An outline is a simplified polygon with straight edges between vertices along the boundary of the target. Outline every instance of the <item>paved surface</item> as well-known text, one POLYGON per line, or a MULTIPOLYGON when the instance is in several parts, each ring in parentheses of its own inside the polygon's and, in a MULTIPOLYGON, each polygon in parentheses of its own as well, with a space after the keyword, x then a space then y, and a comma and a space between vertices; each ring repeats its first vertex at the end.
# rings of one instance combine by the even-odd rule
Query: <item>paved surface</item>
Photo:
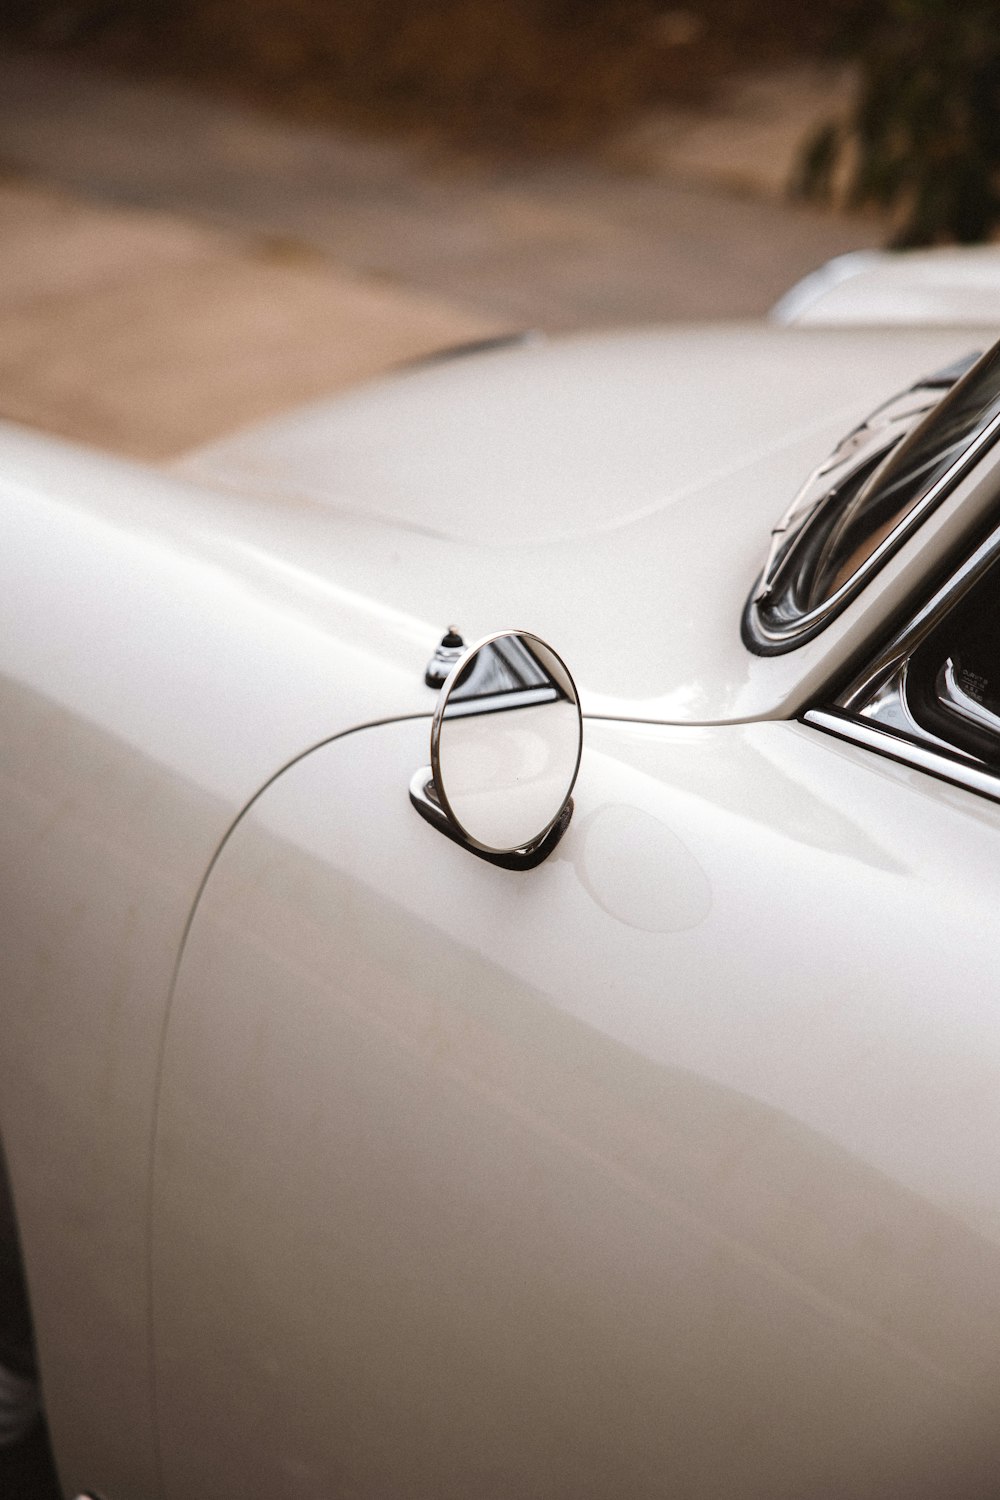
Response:
POLYGON ((878 224, 788 206, 773 197, 803 125, 828 103, 822 88, 798 75, 766 79, 734 93, 731 111, 708 119, 670 115, 644 123, 598 161, 485 167, 440 160, 425 146, 306 129, 172 88, 133 83, 54 62, 0 58, 0 170, 8 175, 0 200, 0 413, 87 441, 154 459, 442 344, 527 326, 553 331, 659 320, 762 315, 790 284, 834 254, 878 241, 878 224))
POLYGON ((331 265, 307 249, 271 245, 161 213, 92 203, 22 183, 0 181, 0 414, 72 438, 147 459, 165 458, 201 441, 447 344, 490 334, 503 326, 496 318, 450 306, 432 294, 386 286, 331 265))
MULTIPOLYGON (((420 147, 302 128, 180 90, 131 83, 84 71, 8 59, 0 64, 0 161, 105 201, 164 208, 244 230, 301 239, 359 273, 438 293, 457 305, 550 328, 657 319, 752 315, 764 312, 790 283, 834 253, 872 243, 876 226, 719 189, 712 177, 774 186, 774 171, 786 172, 791 148, 817 106, 804 107, 802 80, 785 79, 792 112, 777 114, 773 86, 746 90, 733 113, 686 129, 676 113, 654 126, 645 157, 662 169, 651 175, 597 162, 481 168, 441 162, 420 147), (669 177, 672 160, 689 178, 669 177), (673 159, 663 135, 676 140, 673 159)), ((633 163, 642 156, 639 131, 630 136, 633 163)))

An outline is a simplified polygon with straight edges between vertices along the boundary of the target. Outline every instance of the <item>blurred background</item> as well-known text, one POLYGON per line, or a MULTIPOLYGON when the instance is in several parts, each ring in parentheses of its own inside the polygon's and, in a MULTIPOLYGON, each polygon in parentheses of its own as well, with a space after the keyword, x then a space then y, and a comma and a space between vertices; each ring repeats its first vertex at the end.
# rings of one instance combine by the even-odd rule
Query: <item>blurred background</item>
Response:
MULTIPOLYGON (((819 0, 808 8, 793 0, 697 0, 680 8, 632 0, 298 0, 6 0, 0 18, 0 415, 146 460, 166 460, 208 439, 445 345, 531 328, 550 332, 678 319, 760 317, 799 278, 836 254, 912 233, 904 208, 871 177, 859 180, 850 122, 886 42, 899 46, 898 11, 935 12, 928 0, 819 0)), ((971 216, 936 222, 931 238, 968 229, 971 216)))
POLYGON ((1000 217, 1000 31, 995 0, 692 0, 681 6, 644 0, 254 0, 5 0, 0 26, 0 414, 147 459, 167 458, 217 434, 447 344, 530 328, 551 332, 661 320, 761 316, 790 285, 835 254, 881 243, 901 247, 990 238, 1000 217))
POLYGON ((897 240, 925 244, 937 238, 978 239, 991 231, 999 210, 995 177, 1000 146, 997 107, 999 43, 995 0, 769 0, 691 0, 679 8, 653 0, 454 0, 259 0, 251 6, 232 0, 7 0, 0 26, 11 43, 53 54, 84 57, 137 74, 182 80, 306 120, 429 136, 478 153, 557 152, 600 143, 625 123, 668 104, 710 106, 734 74, 837 58, 854 61, 860 87, 852 109, 824 123, 804 145, 796 187, 822 197, 841 161, 843 193, 851 203, 875 202, 894 209, 897 240))
POLYGON ((0 26, 0 414, 143 459, 167 459, 204 440, 448 344, 530 328, 553 332, 651 321, 762 316, 791 284, 836 254, 876 244, 918 245, 989 238, 998 219, 1000 29, 988 0, 692 0, 683 6, 632 0, 254 0, 5 0, 0 26))
MULTIPOLYGON (((449 345, 531 329, 554 333, 659 320, 762 317, 789 286, 836 254, 876 245, 910 246, 989 239, 1000 220, 1000 28, 994 0, 693 0, 678 6, 647 0, 138 0, 6 0, 0 11, 0 416, 149 462, 166 462, 203 441, 449 345)), ((53 1498, 56 1486, 40 1432, 21 1451, 0 1457, 0 1494, 53 1498)))
POLYGON ((250 6, 237 0, 7 0, 5 30, 19 44, 89 56, 131 69, 195 81, 202 87, 227 90, 304 118, 390 129, 433 131, 457 145, 497 150, 554 149, 594 142, 622 120, 667 100, 705 102, 720 78, 737 68, 826 55, 846 48, 868 9, 863 0, 773 0, 764 6, 744 0, 696 0, 680 9, 647 0, 459 0, 262 0, 250 6))

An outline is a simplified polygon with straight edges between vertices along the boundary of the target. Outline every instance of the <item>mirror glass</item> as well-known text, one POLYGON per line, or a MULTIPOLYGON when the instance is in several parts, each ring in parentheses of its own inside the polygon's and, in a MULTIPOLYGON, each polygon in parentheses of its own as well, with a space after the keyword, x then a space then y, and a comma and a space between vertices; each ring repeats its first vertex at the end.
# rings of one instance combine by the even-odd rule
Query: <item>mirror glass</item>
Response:
POLYGON ((435 789, 443 809, 471 843, 495 854, 522 849, 540 839, 563 812, 575 781, 581 753, 582 723, 576 688, 564 663, 546 643, 523 631, 494 636, 473 647, 459 660, 443 687, 432 726, 431 757, 435 789))

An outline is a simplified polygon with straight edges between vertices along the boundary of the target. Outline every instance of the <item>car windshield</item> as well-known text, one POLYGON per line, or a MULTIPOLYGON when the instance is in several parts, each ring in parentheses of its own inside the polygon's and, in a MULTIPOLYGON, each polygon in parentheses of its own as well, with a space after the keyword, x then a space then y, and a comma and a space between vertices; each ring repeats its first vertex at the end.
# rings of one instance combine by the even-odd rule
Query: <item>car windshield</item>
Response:
POLYGON ((983 356, 973 356, 926 379, 881 408, 843 440, 828 460, 812 475, 775 531, 764 573, 746 612, 745 634, 752 649, 785 650, 814 634, 860 587, 1000 431, 1000 343, 983 356))
POLYGON ((808 605, 813 609, 834 594, 912 510, 921 498, 929 494, 1000 413, 1000 346, 995 346, 930 412, 909 436, 894 447, 839 515, 816 559, 808 605))

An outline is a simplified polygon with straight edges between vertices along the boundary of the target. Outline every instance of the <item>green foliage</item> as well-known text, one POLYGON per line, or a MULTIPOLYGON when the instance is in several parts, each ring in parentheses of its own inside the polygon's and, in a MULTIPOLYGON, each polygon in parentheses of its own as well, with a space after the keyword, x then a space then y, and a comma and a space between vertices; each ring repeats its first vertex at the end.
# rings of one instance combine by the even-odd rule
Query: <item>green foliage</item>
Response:
POLYGON ((882 0, 877 13, 854 43, 861 65, 861 90, 852 116, 844 124, 824 126, 806 145, 800 165, 798 189, 809 197, 834 197, 839 176, 846 178, 846 201, 853 206, 872 204, 891 210, 896 225, 892 240, 895 247, 925 245, 948 240, 971 242, 984 239, 1000 221, 1000 13, 996 0, 882 0))

